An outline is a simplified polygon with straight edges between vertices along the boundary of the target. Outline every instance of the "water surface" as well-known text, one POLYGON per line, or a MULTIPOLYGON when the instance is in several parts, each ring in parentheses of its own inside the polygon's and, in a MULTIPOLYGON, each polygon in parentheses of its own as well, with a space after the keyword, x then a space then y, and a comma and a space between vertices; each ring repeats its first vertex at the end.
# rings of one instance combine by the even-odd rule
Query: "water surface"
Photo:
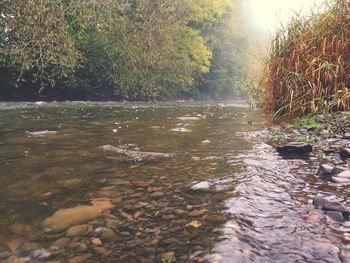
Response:
POLYGON ((27 261, 35 260, 32 255, 33 251, 43 248, 50 253, 50 257, 42 257, 39 261, 66 260, 81 255, 88 255, 85 262, 191 262, 346 262, 347 249, 341 238, 343 234, 339 229, 339 225, 326 219, 315 224, 306 221, 308 213, 313 210, 310 200, 321 192, 337 199, 343 194, 342 189, 326 187, 312 176, 316 169, 309 160, 283 160, 266 141, 265 128, 271 126, 271 118, 242 104, 218 103, 173 103, 153 104, 149 103, 77 102, 0 103, 0 205, 1 217, 0 222, 3 262, 23 257, 27 261), (110 213, 88 223, 92 230, 88 233, 72 238, 69 245, 58 253, 51 247, 55 241, 67 235, 65 231, 54 235, 41 227, 41 222, 59 209, 88 205, 95 199, 112 201, 115 206, 110 213), (147 160, 137 163, 128 162, 126 156, 100 148, 104 145, 134 148, 147 152, 170 153, 172 157, 147 160), (99 237, 96 228, 111 228, 116 235, 115 239, 104 241, 97 245, 92 240, 99 237), (10 227, 15 224, 29 226, 33 235, 12 232, 10 227), (19 244, 8 254, 11 244, 15 241, 19 244), (84 249, 74 246, 74 242, 84 245, 84 249))

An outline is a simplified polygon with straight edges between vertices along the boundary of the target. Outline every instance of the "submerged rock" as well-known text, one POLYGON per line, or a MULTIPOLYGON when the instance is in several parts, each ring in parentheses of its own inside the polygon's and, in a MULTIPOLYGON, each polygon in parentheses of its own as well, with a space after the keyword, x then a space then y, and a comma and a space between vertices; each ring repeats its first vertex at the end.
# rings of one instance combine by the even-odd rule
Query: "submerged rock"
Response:
POLYGON ((82 224, 95 219, 99 217, 105 211, 113 207, 111 203, 106 202, 102 202, 98 205, 90 206, 79 206, 72 208, 65 209, 61 209, 57 211, 50 217, 46 219, 42 222, 42 226, 52 231, 57 232, 64 230, 72 226, 82 224))
POLYGON ((301 143, 297 142, 293 142, 286 145, 280 146, 277 147, 277 152, 284 155, 300 154, 304 154, 312 152, 313 148, 312 149, 312 145, 308 144, 301 143))
POLYGON ((83 235, 87 233, 89 229, 89 225, 85 224, 86 225, 78 225, 70 227, 67 231, 67 236, 70 237, 79 236, 83 235))
POLYGON ((145 159, 159 158, 161 157, 166 158, 171 157, 174 155, 172 154, 165 153, 151 152, 142 152, 138 150, 129 149, 126 147, 117 147, 109 145, 104 145, 100 147, 105 151, 110 151, 125 155, 128 157, 128 161, 135 162, 139 162, 145 159))
POLYGON ((60 249, 64 248, 68 245, 71 240, 70 238, 64 237, 62 238, 61 238, 55 241, 51 246, 52 249, 60 249))
POLYGON ((39 131, 31 132, 27 131, 28 134, 32 136, 43 136, 53 134, 57 134, 57 131, 42 130, 44 131, 39 131))

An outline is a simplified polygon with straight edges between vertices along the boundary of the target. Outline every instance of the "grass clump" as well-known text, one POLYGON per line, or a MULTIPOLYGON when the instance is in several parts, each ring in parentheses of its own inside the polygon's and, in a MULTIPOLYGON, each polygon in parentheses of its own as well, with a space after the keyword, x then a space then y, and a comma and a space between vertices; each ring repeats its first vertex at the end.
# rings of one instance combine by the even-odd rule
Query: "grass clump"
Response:
POLYGON ((270 134, 271 137, 283 137, 287 136, 287 133, 283 132, 284 131, 280 131, 276 130, 278 131, 272 131, 270 134))
POLYGON ((341 110, 350 110, 350 11, 350 0, 327 0, 319 10, 306 18, 298 16, 292 19, 290 23, 276 34, 272 42, 264 75, 261 81, 262 105, 267 109, 282 115, 287 115, 291 117, 311 113, 323 113, 341 110))
POLYGON ((296 120, 293 124, 293 126, 297 128, 305 126, 314 127, 319 127, 321 125, 317 120, 315 116, 312 116, 312 117, 300 119, 296 120))

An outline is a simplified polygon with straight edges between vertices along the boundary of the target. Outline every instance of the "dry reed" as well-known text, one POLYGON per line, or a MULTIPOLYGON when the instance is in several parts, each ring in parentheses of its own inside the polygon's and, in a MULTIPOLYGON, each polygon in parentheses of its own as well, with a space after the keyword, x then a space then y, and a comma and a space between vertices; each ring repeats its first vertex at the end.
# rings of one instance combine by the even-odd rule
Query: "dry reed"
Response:
POLYGON ((350 110, 350 0, 333 0, 326 3, 322 12, 313 14, 308 17, 299 17, 292 19, 288 26, 278 32, 272 42, 264 75, 261 82, 262 86, 261 101, 265 109, 289 116, 293 116, 311 113, 329 112, 341 110, 350 110))

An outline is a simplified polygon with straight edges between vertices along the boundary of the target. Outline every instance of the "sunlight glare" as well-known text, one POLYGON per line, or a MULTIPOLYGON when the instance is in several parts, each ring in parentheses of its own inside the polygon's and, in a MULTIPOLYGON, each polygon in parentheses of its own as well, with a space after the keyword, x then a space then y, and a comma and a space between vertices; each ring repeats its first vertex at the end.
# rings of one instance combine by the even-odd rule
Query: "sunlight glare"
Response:
POLYGON ((245 7, 248 15, 252 20, 253 24, 261 30, 265 31, 268 33, 272 33, 283 24, 287 23, 290 18, 296 13, 305 15, 309 14, 312 7, 316 5, 318 6, 324 1, 320 0, 245 0, 245 7))

